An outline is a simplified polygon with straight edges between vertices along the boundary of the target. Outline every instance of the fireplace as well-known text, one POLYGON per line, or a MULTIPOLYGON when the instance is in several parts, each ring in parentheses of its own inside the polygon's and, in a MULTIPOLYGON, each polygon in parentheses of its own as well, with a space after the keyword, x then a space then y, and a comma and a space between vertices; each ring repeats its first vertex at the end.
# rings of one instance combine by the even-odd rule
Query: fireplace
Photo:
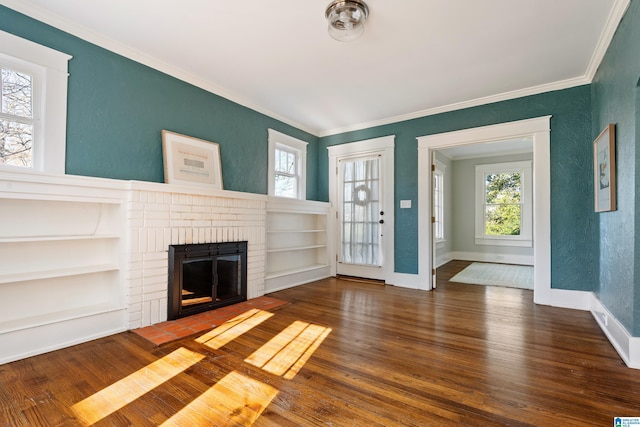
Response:
POLYGON ((179 245, 169 245, 168 310, 168 319, 172 320, 247 300, 247 241, 237 242, 179 245))

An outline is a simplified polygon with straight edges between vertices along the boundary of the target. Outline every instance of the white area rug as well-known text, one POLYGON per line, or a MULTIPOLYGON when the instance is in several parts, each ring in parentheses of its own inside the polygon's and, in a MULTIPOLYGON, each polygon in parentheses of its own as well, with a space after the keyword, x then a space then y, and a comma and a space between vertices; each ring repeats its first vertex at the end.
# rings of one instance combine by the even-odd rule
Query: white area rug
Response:
POLYGON ((512 265, 487 263, 474 263, 465 268, 449 281, 472 284, 501 286, 525 289, 533 289, 533 266, 512 265))

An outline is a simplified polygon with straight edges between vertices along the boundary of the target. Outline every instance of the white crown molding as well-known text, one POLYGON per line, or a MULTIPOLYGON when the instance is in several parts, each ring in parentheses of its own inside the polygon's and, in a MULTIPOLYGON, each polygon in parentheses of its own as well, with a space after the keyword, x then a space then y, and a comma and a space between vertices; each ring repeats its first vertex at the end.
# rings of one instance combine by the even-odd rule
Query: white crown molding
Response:
POLYGON ((253 103, 237 94, 200 77, 173 66, 103 35, 88 28, 68 20, 60 16, 44 10, 26 1, 20 0, 0 0, 1 4, 23 14, 115 53, 164 73, 231 101, 316 136, 320 132, 316 129, 311 129, 253 103))
POLYGON ((579 77, 542 85, 503 93, 447 105, 383 119, 377 121, 367 122, 321 132, 318 136, 322 137, 384 125, 444 113, 512 99, 575 87, 591 83, 585 76, 579 77))
POLYGON ((589 83, 591 83, 601 63, 612 40, 621 20, 623 17, 630 4, 630 0, 616 0, 612 8, 595 50, 586 71, 585 75, 589 83))
POLYGON ((569 88, 591 83, 612 40, 621 20, 629 6, 631 0, 615 0, 597 44, 584 76, 503 93, 447 105, 418 111, 375 121, 361 123, 328 130, 320 132, 318 136, 322 137, 379 126, 433 115, 487 104, 569 88))
POLYGON ((418 111, 392 117, 325 130, 312 129, 255 104, 237 94, 200 77, 168 64, 91 30, 42 9, 26 1, 20 0, 0 0, 1 4, 26 15, 111 51, 205 90, 316 136, 322 137, 384 125, 487 104, 569 88, 591 83, 621 20, 630 4, 630 0, 616 0, 613 6, 590 62, 584 75, 560 81, 502 93, 418 111))

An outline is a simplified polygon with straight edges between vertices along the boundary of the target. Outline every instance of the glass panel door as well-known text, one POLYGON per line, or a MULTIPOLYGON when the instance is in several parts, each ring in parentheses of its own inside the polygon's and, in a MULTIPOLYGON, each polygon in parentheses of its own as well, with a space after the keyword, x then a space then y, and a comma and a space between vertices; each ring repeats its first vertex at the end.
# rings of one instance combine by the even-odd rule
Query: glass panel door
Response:
POLYGON ((340 242, 338 274, 348 275, 371 278, 377 278, 383 275, 383 229, 384 225, 382 172, 382 154, 338 159, 340 189, 339 212, 340 242))

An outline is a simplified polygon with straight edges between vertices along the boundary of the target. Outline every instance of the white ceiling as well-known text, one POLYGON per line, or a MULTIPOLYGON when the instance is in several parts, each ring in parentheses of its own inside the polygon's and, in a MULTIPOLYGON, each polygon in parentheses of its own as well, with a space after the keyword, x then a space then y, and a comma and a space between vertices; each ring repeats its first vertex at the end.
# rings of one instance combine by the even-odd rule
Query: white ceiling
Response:
POLYGON ((452 160, 477 159, 475 158, 502 156, 514 154, 533 153, 533 140, 530 138, 521 138, 515 139, 497 141, 480 143, 476 143, 468 145, 457 146, 449 148, 439 149, 438 152, 443 154, 452 160))
POLYGON ((0 3, 107 48, 317 135, 321 136, 504 99, 589 83, 629 2, 624 0, 366 0, 370 13, 365 34, 358 40, 348 43, 337 42, 327 34, 324 13, 329 0, 255 0, 251 1, 193 0, 173 1, 161 0, 0 0, 0 3))

